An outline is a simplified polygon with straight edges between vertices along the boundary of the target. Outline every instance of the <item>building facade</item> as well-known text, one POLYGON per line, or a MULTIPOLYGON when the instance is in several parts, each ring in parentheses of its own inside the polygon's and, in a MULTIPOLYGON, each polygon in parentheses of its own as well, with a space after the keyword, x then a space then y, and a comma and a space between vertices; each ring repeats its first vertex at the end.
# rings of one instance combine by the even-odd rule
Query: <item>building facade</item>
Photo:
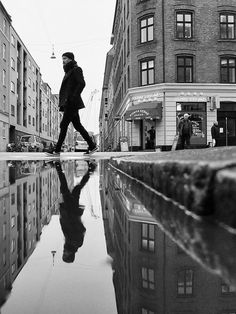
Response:
MULTIPOLYGON (((0 151, 5 151, 8 143, 19 142, 21 136, 28 135, 33 135, 38 137, 39 141, 43 142, 47 147, 50 143, 55 144, 58 138, 59 132, 60 115, 58 109, 58 95, 52 94, 50 86, 46 83, 42 81, 42 75, 39 67, 11 23, 11 18, 0 1, 0 73, 1 77, 0 84, 1 85, 0 92, 0 151)), ((71 134, 67 137, 74 138, 71 134)), ((74 132, 71 128, 69 133, 74 132)))
MULTIPOLYGON (((212 141, 210 129, 215 120, 219 121, 220 133, 220 145, 236 145, 236 95, 235 91, 236 75, 236 5, 234 0, 187 1, 183 0, 168 0, 164 1, 144 0, 131 1, 127 0, 117 0, 113 25, 111 42, 114 52, 111 74, 113 97, 109 105, 112 107, 107 123, 108 133, 111 139, 113 149, 119 149, 119 141, 122 136, 127 136, 130 149, 137 150, 149 149, 149 137, 148 132, 153 125, 155 129, 155 148, 170 149, 177 131, 178 120, 185 112, 189 113, 194 127, 194 133, 191 139, 192 147, 206 147, 212 141)), ((100 117, 101 136, 105 126, 105 109, 100 117)), ((101 108, 105 107, 105 97, 102 98, 101 108)), ((108 86, 104 86, 107 94, 108 86)))

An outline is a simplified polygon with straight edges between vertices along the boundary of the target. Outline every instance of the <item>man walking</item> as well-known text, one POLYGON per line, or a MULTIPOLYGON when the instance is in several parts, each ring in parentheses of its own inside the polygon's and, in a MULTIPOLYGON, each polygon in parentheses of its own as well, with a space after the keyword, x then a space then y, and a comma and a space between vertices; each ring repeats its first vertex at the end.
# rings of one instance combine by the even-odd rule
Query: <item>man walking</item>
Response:
POLYGON ((181 149, 184 149, 185 147, 185 142, 187 148, 190 148, 190 139, 193 133, 192 123, 189 119, 189 117, 188 113, 185 113, 183 117, 180 121, 178 127, 179 134, 180 138, 180 143, 181 149))
POLYGON ((211 128, 212 141, 213 147, 217 147, 219 143, 218 142, 220 135, 219 130, 218 121, 215 121, 212 127, 211 128))
POLYGON ((72 122, 75 129, 81 134, 84 139, 88 144, 88 150, 85 154, 89 155, 95 152, 98 148, 96 144, 89 135, 87 131, 83 126, 80 121, 78 110, 79 110, 85 107, 82 99, 81 94, 85 86, 85 83, 82 70, 74 59, 74 54, 71 52, 67 52, 62 55, 63 66, 65 73, 61 86, 59 94, 59 111, 64 112, 62 120, 60 124, 60 131, 59 138, 55 150, 50 152, 51 155, 59 156, 63 142, 64 142, 69 124, 72 122))

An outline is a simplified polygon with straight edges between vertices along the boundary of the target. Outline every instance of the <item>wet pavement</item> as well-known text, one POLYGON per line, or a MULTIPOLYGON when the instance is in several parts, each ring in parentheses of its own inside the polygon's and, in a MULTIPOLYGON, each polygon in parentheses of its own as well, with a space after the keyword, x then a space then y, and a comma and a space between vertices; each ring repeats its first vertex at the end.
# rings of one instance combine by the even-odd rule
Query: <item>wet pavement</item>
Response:
POLYGON ((146 187, 141 183, 123 174, 112 166, 109 161, 86 161, 82 159, 57 161, 43 160, 24 160, 0 161, 0 261, 0 314, 37 313, 81 313, 137 314, 192 313, 236 313, 236 230, 210 221, 205 217, 197 216, 167 197, 146 187))

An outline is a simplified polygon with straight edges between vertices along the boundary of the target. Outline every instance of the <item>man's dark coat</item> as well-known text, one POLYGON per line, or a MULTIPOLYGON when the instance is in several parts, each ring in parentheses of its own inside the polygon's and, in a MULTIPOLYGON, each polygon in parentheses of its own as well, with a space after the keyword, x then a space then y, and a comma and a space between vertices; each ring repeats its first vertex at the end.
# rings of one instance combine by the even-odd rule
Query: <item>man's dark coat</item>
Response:
POLYGON ((64 67, 65 73, 65 75, 62 82, 59 94, 59 105, 60 111, 65 111, 69 113, 75 113, 76 111, 85 107, 83 101, 81 97, 81 94, 85 86, 85 83, 82 70, 79 66, 78 68, 76 61, 71 61, 64 67))

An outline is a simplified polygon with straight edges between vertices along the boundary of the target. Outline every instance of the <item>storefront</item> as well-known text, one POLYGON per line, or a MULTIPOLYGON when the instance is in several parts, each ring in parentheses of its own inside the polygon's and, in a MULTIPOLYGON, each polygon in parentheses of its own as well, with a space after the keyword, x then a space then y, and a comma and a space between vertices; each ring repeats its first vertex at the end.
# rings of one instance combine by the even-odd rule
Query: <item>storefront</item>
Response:
POLYGON ((162 120, 162 102, 156 102, 146 102, 140 103, 136 105, 130 106, 126 111, 124 117, 125 121, 130 122, 129 130, 131 142, 130 143, 131 150, 139 150, 154 149, 156 146, 156 126, 158 122, 162 120))
POLYGON ((190 144, 193 146, 205 146, 207 143, 207 138, 206 134, 207 130, 207 118, 206 111, 207 103, 205 102, 177 102, 176 105, 177 121, 176 126, 178 127, 179 120, 182 118, 185 113, 189 113, 189 120, 192 121, 193 131, 193 136, 191 137, 190 144))

